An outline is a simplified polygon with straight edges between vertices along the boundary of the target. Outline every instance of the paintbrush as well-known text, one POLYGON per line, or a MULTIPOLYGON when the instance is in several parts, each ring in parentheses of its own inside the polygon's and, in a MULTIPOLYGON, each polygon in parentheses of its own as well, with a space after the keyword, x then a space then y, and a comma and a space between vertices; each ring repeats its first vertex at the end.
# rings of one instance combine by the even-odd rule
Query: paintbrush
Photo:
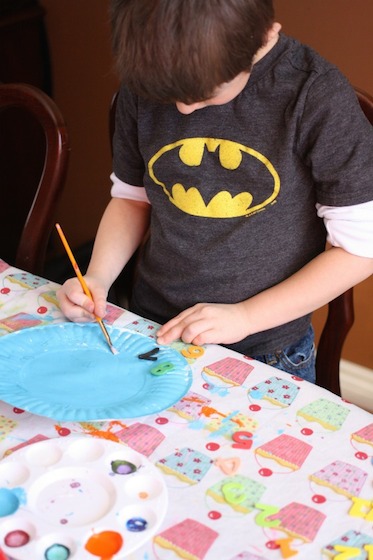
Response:
MULTIPOLYGON (((93 301, 92 295, 87 285, 75 259, 70 247, 62 230, 61 226, 57 222, 56 228, 72 265, 85 294, 93 301)), ((118 354, 118 351, 113 345, 108 332, 101 318, 95 315, 96 320, 98 323, 110 348, 111 352, 114 354, 118 354)))

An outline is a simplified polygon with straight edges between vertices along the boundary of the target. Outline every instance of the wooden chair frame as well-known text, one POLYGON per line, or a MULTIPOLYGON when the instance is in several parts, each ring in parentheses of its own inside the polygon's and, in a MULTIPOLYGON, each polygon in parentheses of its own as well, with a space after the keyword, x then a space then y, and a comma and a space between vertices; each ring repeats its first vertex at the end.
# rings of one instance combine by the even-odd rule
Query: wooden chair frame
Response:
POLYGON ((44 266, 47 246, 54 223, 54 214, 63 189, 67 170, 69 151, 69 141, 67 129, 60 110, 49 96, 39 89, 29 84, 12 83, 10 84, 0 84, 0 111, 4 111, 9 108, 20 108, 33 116, 41 127, 44 133, 46 145, 44 165, 31 207, 26 218, 18 245, 14 265, 35 274, 42 274, 44 266))

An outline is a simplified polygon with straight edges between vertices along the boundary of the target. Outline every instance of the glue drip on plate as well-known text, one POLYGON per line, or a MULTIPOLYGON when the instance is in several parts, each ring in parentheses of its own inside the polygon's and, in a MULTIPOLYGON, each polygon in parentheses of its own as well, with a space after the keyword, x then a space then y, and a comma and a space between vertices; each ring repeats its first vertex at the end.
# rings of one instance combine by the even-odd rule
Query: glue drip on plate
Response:
POLYGON ((91 554, 100 558, 100 560, 111 560, 115 554, 119 552, 123 545, 123 540, 122 536, 118 533, 114 531, 104 531, 100 533, 94 534, 90 537, 85 545, 85 549, 91 554))

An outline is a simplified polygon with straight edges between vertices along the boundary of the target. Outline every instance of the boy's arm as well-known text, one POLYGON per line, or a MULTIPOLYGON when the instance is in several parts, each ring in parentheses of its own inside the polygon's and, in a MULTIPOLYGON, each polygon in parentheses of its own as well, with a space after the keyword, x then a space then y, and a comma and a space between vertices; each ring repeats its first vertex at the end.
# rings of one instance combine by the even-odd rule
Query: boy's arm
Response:
POLYGON ((150 204, 123 198, 112 198, 107 207, 101 220, 96 237, 92 254, 85 278, 93 298, 93 302, 84 294, 76 278, 68 279, 57 293, 61 309, 70 320, 76 321, 93 320, 95 314, 101 318, 105 315, 107 294, 112 284, 142 241, 149 225, 150 209, 150 204))
POLYGON ((200 303, 184 311, 161 327, 158 333, 158 343, 165 344, 180 338, 185 342, 200 345, 207 343, 228 344, 237 342, 248 336, 289 322, 321 307, 348 289, 370 276, 373 272, 373 259, 353 255, 340 248, 333 247, 318 256, 296 273, 281 283, 268 289, 245 301, 235 304, 218 304, 200 303))

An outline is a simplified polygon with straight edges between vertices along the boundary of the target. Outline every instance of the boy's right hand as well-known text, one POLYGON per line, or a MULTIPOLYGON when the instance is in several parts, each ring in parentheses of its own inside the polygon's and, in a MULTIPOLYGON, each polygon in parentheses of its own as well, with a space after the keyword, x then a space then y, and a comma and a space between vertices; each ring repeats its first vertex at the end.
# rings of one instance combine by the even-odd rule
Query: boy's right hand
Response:
POLYGON ((70 320, 76 322, 87 322, 94 321, 96 317, 103 318, 106 313, 106 304, 107 292, 99 282, 92 277, 85 276, 85 280, 92 295, 93 301, 85 294, 78 278, 72 278, 67 280, 56 292, 57 297, 62 313, 70 320))

